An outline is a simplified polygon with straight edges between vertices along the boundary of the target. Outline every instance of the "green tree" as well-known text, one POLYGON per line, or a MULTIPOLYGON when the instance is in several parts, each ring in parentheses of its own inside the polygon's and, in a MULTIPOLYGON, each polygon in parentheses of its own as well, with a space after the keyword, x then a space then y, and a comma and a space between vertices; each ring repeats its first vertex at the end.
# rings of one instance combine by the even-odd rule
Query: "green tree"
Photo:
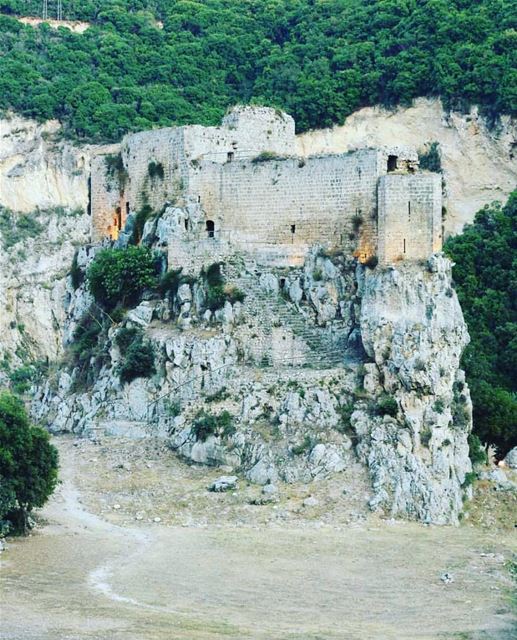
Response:
POLYGON ((496 203, 486 207, 477 213, 474 224, 467 226, 462 234, 449 239, 444 249, 454 261, 453 276, 455 285, 472 340, 464 352, 463 363, 471 391, 474 410, 474 431, 482 441, 497 445, 501 456, 517 444, 517 405, 515 372, 517 363, 517 191, 513 191, 504 207, 496 203))
POLYGON ((107 310, 114 309, 117 305, 130 306, 136 305, 145 289, 156 289, 158 282, 158 275, 160 267, 160 256, 145 247, 129 246, 125 249, 105 249, 99 252, 87 270, 87 276, 88 286, 97 303, 107 310))
POLYGON ((23 405, 19 399, 4 390, 0 395, 0 521, 9 521, 14 529, 25 532, 27 528, 28 515, 34 507, 42 507, 54 490, 57 482, 58 462, 58 453, 55 447, 50 444, 48 433, 41 428, 30 425, 23 405))

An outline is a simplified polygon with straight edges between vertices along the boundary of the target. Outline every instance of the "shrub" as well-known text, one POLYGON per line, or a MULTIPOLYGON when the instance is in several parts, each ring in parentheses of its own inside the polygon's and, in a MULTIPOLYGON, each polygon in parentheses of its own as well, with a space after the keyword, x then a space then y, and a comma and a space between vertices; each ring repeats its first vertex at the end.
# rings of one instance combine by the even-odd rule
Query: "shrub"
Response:
POLYGON ((313 448, 313 443, 312 438, 308 435, 306 435, 301 443, 292 447, 292 451, 294 455, 301 455, 306 452, 313 448))
POLYGON ((387 395, 383 395, 378 399, 377 404, 376 410, 378 414, 382 416, 387 415, 394 417, 398 414, 398 405, 396 400, 392 397, 387 395))
POLYGON ((442 170, 441 161, 441 155, 439 145, 436 141, 429 144, 424 151, 418 153, 420 169, 436 172, 440 172, 442 170))
POLYGON ((226 300, 233 304, 237 302, 243 302, 245 298, 244 292, 234 285, 227 285, 224 289, 224 293, 226 300))
POLYGON ((232 415, 226 410, 217 415, 201 410, 196 415, 193 422, 192 429, 196 439, 205 442, 210 435, 227 437, 235 433, 234 419, 232 415))
POLYGON ((252 163, 255 164, 275 160, 279 160, 283 158, 276 153, 269 151, 263 151, 252 159, 252 163))
POLYGON ((351 417, 354 410, 354 402, 349 402, 345 404, 338 407, 338 412, 341 419, 341 424, 337 429, 343 433, 350 431, 352 429, 351 422, 351 417))
POLYGON ((88 287, 97 303, 109 311, 118 305, 134 307, 139 301, 144 290, 157 288, 158 282, 158 274, 160 266, 160 255, 151 252, 148 248, 130 246, 124 249, 105 249, 99 252, 89 267, 87 273, 88 287))
POLYGON ((445 405, 443 399, 439 398, 434 402, 433 406, 433 410, 437 413, 442 414, 445 408, 445 405))
POLYGON ((143 339, 143 334, 141 328, 129 327, 123 327, 118 330, 115 338, 115 342, 121 352, 125 352, 133 342, 143 339))
POLYGON ((158 286, 158 290, 162 297, 169 295, 171 302, 173 302, 179 287, 182 282, 182 268, 181 268, 174 270, 175 269, 170 270, 163 274, 159 282, 158 286))
POLYGON ((18 243, 30 238, 35 238, 43 232, 44 227, 36 218, 38 211, 28 214, 20 214, 16 215, 10 210, 0 207, 0 231, 2 238, 2 243, 5 249, 9 249, 18 243))
POLYGON ((118 368, 118 375, 122 383, 129 383, 140 377, 147 378, 156 373, 154 349, 150 342, 144 341, 142 331, 137 331, 131 335, 128 329, 123 335, 122 340, 123 344, 127 344, 124 354, 124 359, 118 368))
POLYGON ((205 270, 207 271, 202 272, 209 287, 222 287, 224 284, 224 279, 221 270, 221 263, 213 263, 205 270))
POLYGON ((431 428, 427 427, 424 427, 420 433, 420 441, 422 445, 428 447, 430 441, 432 437, 432 432, 431 428))
POLYGON ((27 530, 28 515, 34 507, 41 507, 53 492, 57 483, 58 453, 55 447, 50 444, 48 434, 40 428, 30 425, 23 404, 8 392, 0 392, 0 520, 9 522, 14 529, 23 533, 27 530))
POLYGON ((471 433, 468 437, 469 451, 469 456, 473 464, 478 464, 482 465, 488 463, 488 457, 486 452, 479 438, 476 434, 471 433))
POLYGON ((32 366, 22 366, 14 371, 9 375, 12 390, 17 394, 24 394, 29 390, 32 382, 36 375, 36 369, 32 366))

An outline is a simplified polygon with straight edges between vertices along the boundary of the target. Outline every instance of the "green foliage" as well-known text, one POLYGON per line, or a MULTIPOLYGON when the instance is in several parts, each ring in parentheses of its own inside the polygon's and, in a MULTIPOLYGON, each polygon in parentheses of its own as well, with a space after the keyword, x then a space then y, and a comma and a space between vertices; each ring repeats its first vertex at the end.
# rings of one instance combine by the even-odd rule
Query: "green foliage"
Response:
POLYGON ((4 249, 8 249, 25 240, 39 236, 45 228, 37 218, 39 211, 28 214, 16 214, 11 211, 0 206, 0 232, 4 249))
POLYGON ((50 444, 48 434, 41 429, 30 425, 23 404, 12 395, 5 391, 0 393, 0 521, 10 521, 14 528, 24 532, 26 528, 27 514, 35 507, 42 507, 55 488, 57 482, 58 456, 57 450, 50 444))
POLYGON ((70 368, 75 370, 74 390, 86 388, 94 382, 100 369, 109 359, 103 349, 102 344, 107 332, 106 319, 98 309, 90 309, 79 322, 74 334, 74 339, 67 353, 70 368))
POLYGON ((209 287, 222 287, 224 284, 224 279, 221 270, 221 263, 213 263, 205 270, 207 271, 202 271, 202 275, 204 275, 206 282, 209 287))
POLYGON ((477 473, 475 472, 466 472, 464 481, 462 484, 462 488, 466 488, 470 486, 474 483, 477 478, 477 473))
POLYGON ((245 295, 239 288, 233 285, 225 285, 225 281, 221 269, 221 263, 214 263, 200 273, 204 277, 207 289, 207 298, 206 303, 209 310, 215 311, 223 307, 227 300, 232 304, 236 302, 243 302, 245 295))
POLYGON ((196 415, 193 421, 192 430, 196 440, 204 442, 212 435, 220 437, 228 437, 235 433, 234 418, 226 409, 217 415, 201 410, 196 415))
POLYGON ((270 151, 263 151, 252 159, 252 164, 259 164, 259 163, 282 159, 282 157, 275 153, 270 151))
POLYGON ((156 372, 154 350, 150 342, 144 340, 142 329, 128 328, 121 328, 117 334, 116 338, 116 342, 123 356, 123 360, 118 367, 118 372, 121 383, 129 383, 140 377, 149 377, 156 372))
POLYGON ((398 414, 398 405, 396 400, 392 397, 385 394, 380 397, 377 402, 376 408, 376 412, 381 416, 388 415, 394 417, 398 414))
POLYGON ((88 287, 96 302, 108 311, 119 305, 130 307, 135 306, 139 301, 143 292, 147 289, 154 289, 158 286, 159 256, 145 247, 128 246, 124 249, 104 249, 97 254, 87 270, 88 287))
POLYGON ((37 372, 34 366, 29 365, 25 365, 11 372, 9 376, 12 391, 17 394, 22 395, 26 393, 30 388, 32 383, 36 376, 37 372))
POLYGON ((468 435, 469 452, 469 456, 473 464, 488 464, 488 457, 486 452, 478 436, 472 433, 468 435))
POLYGON ((217 124, 229 104, 254 102, 280 107, 295 116, 299 130, 324 127, 343 122, 348 115, 362 106, 408 104, 417 96, 442 96, 447 108, 463 109, 477 103, 491 118, 501 113, 516 114, 515 8, 513 0, 438 0, 417 2, 397 0, 279 0, 275 3, 231 0, 205 0, 198 2, 159 0, 68 0, 64 9, 67 17, 92 21, 92 27, 81 35, 66 30, 24 26, 8 14, 39 14, 42 5, 35 0, 2 0, 0 20, 0 110, 12 109, 40 120, 57 118, 64 122, 67 135, 94 141, 118 140, 125 132, 188 123, 217 124), (163 20, 164 29, 157 28, 156 19, 163 20))
POLYGON ((433 406, 433 410, 438 413, 442 414, 445 408, 444 400, 442 398, 438 398, 434 403, 433 406))
POLYGON ((436 141, 429 144, 426 149, 418 154, 420 169, 427 170, 433 172, 441 172, 442 168, 441 163, 441 155, 439 145, 436 141))
POLYGON ((453 277, 456 289, 470 333, 471 341, 464 353, 462 362, 471 391, 473 406, 474 432, 481 440, 495 445, 502 456, 510 449, 517 445, 517 407, 515 373, 517 369, 517 192, 515 190, 504 207, 494 204, 479 211, 473 224, 466 227, 462 235, 450 238, 445 245, 445 251, 454 260, 453 277))
POLYGON ((292 447, 292 451, 294 455, 301 455, 311 450, 314 446, 312 438, 308 435, 306 435, 301 443, 297 444, 292 447))
POLYGON ((354 402, 349 402, 339 406, 338 410, 341 420, 338 430, 344 433, 348 433, 353 430, 351 423, 351 417, 354 410, 354 402))

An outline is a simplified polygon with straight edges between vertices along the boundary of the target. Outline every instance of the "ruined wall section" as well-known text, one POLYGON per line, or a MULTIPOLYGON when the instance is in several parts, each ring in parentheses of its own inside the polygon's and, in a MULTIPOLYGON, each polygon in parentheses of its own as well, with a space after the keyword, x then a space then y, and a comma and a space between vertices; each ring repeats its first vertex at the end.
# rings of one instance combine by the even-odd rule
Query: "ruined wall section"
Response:
POLYGON ((165 204, 175 204, 185 189, 188 170, 184 149, 184 128, 165 128, 130 135, 125 137, 122 144, 122 159, 129 178, 125 192, 125 196, 129 211, 139 211, 143 206, 148 205, 155 211, 161 210, 165 204))
POLYGON ((332 247, 341 247, 352 254, 359 247, 362 256, 375 253, 378 164, 378 153, 373 150, 365 150, 352 154, 303 159, 292 158, 272 160, 265 162, 242 161, 228 162, 223 165, 212 163, 203 163, 192 172, 189 179, 189 193, 198 198, 207 219, 215 224, 215 236, 238 244, 253 245, 273 244, 296 245, 326 244, 332 247))
POLYGON ((378 221, 378 255, 380 263, 385 265, 404 259, 427 259, 432 253, 442 250, 442 230, 441 215, 442 201, 441 176, 437 174, 423 173, 421 174, 391 174, 380 177, 378 191, 379 204, 378 221))
POLYGON ((123 208, 119 177, 110 167, 108 163, 109 155, 100 154, 93 157, 91 161, 90 192, 91 222, 91 242, 100 242, 106 238, 113 237, 114 231, 117 226, 117 210, 123 208))

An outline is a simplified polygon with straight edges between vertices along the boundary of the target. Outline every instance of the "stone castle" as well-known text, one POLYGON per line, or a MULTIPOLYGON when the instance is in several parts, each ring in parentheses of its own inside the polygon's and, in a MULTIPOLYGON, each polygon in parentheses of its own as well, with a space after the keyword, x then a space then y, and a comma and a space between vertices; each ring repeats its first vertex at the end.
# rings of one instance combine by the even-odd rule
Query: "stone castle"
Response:
POLYGON ((126 136, 121 143, 119 155, 97 155, 92 161, 90 206, 92 218, 92 240, 96 242, 109 238, 116 240, 123 231, 128 216, 144 209, 158 213, 172 206, 184 212, 167 243, 176 263, 185 264, 197 258, 220 256, 239 250, 250 252, 258 260, 270 265, 295 266, 302 264, 309 247, 318 244, 355 256, 364 264, 376 258, 382 266, 399 261, 426 259, 442 246, 442 191, 440 174, 418 171, 418 155, 408 148, 386 149, 367 148, 343 154, 297 158, 294 120, 286 114, 266 107, 235 107, 218 127, 188 126, 152 130, 126 136))

